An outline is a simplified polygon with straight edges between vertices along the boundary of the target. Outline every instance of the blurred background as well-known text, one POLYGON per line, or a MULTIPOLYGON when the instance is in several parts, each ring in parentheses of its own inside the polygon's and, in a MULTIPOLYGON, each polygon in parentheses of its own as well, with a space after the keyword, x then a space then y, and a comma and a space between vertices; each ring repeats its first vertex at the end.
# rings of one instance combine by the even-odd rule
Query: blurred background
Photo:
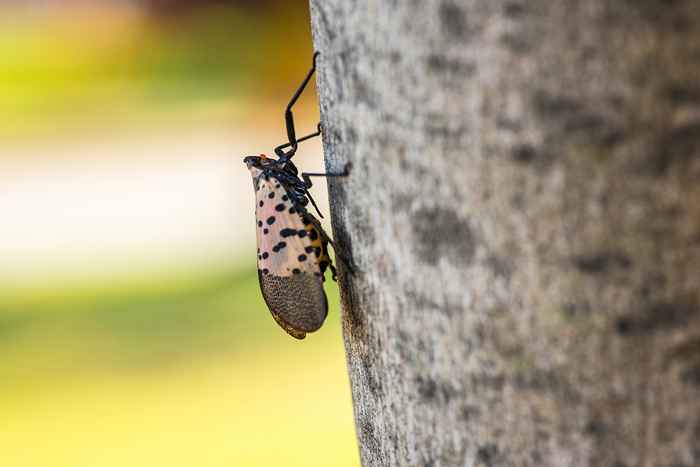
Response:
MULTIPOLYGON (((283 108, 309 67, 312 51, 307 1, 171 0, 92 1, 0 0, 0 466, 74 467, 141 466, 359 466, 339 320, 337 289, 328 283, 330 310, 326 326, 300 343, 285 334, 274 322, 261 299, 256 278, 253 190, 242 156, 269 151, 284 140, 283 108)), ((319 118, 314 88, 310 88, 299 103, 297 133, 312 132, 319 118)), ((319 141, 302 144, 298 164, 312 172, 323 168, 319 141)), ((319 182, 313 192, 327 213, 325 186, 319 182)))

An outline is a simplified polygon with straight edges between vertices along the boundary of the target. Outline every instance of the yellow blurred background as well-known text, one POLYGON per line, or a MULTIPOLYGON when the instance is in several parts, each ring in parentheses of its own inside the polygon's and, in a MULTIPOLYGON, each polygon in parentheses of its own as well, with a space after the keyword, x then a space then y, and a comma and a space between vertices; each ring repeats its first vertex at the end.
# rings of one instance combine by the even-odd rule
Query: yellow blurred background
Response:
MULTIPOLYGON (((256 278, 253 189, 241 157, 269 151, 284 140, 283 108, 309 67, 312 52, 307 2, 235 0, 65 1, 0 1, 0 467, 217 466, 359 466, 339 320, 336 287, 327 287, 331 307, 326 326, 300 343, 285 334, 273 321, 260 296, 256 278)), ((296 113, 298 134, 313 130, 319 118, 314 88, 305 93, 296 113)), ((323 168, 320 142, 302 144, 296 164, 311 172, 323 168)), ((327 199, 322 182, 313 187, 316 200, 327 199)))

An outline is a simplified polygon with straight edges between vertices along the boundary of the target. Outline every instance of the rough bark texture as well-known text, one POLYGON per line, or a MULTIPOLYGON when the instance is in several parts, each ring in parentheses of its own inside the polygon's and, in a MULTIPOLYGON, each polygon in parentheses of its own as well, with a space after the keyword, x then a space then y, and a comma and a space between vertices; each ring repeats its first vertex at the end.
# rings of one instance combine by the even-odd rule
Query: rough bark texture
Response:
POLYGON ((333 226, 339 251, 355 263, 355 275, 342 274, 343 323, 362 461, 365 466, 689 466, 700 465, 700 29, 699 0, 516 0, 412 1, 311 0, 314 44, 321 53, 318 75, 327 169, 338 170, 349 160, 354 165, 350 179, 330 181, 333 226))

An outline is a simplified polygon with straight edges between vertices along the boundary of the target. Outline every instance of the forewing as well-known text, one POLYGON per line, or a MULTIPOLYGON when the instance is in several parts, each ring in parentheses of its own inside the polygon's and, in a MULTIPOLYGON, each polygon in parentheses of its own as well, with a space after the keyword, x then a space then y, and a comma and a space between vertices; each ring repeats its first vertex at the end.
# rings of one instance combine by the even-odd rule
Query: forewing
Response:
POLYGON ((297 211, 283 186, 273 176, 266 179, 262 176, 259 180, 256 190, 256 205, 258 260, 258 272, 262 294, 275 320, 292 336, 301 339, 305 337, 305 333, 314 331, 320 328, 324 321, 327 313, 327 302, 322 283, 321 270, 312 241, 310 231, 297 211))

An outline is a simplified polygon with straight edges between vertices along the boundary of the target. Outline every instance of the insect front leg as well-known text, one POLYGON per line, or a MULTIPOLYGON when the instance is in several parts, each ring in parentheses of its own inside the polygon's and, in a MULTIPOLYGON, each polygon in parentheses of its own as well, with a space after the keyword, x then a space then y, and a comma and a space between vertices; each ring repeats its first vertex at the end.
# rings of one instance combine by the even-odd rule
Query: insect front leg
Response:
MULTIPOLYGON (((292 108, 307 85, 314 73, 316 66, 316 62, 319 52, 315 52, 312 61, 312 66, 303 81, 290 100, 285 111, 285 121, 288 138, 288 143, 285 145, 292 148, 281 156, 289 159, 294 155, 297 149, 298 140, 296 138, 293 114, 292 112, 292 108)), ((276 150, 275 152, 280 155, 276 150)))
POLYGON ((345 177, 349 175, 352 167, 352 163, 347 163, 344 168, 344 171, 341 173, 312 173, 302 172, 301 177, 304 182, 307 189, 312 187, 313 185, 310 177, 345 177))
MULTIPOLYGON (((293 143, 287 143, 277 146, 274 150, 275 154, 281 159, 285 159, 288 160, 294 153, 292 149, 285 154, 284 149, 293 146, 293 143)), ((317 131, 308 135, 296 140, 296 144, 318 136, 323 132, 320 121, 317 126, 317 131)))

